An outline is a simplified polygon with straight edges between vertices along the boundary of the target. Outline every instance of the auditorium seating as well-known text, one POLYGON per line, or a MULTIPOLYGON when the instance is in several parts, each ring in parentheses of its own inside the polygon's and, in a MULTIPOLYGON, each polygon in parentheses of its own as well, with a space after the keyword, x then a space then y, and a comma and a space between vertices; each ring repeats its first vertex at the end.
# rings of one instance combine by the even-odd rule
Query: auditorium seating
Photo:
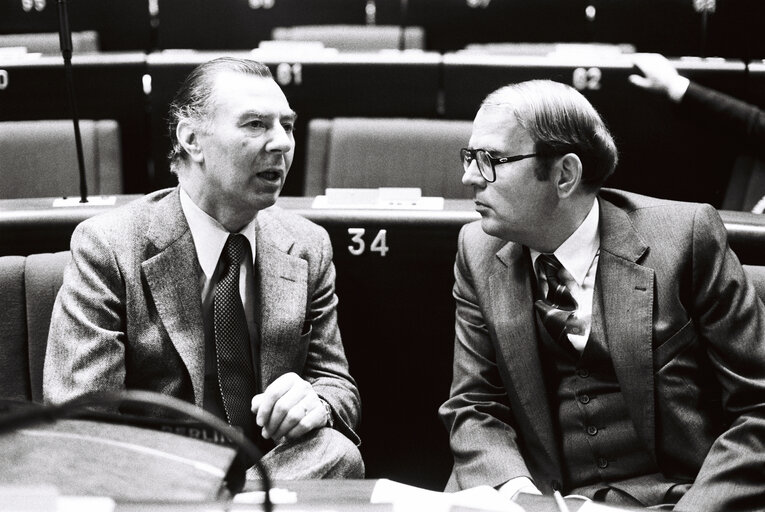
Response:
MULTIPOLYGON (((79 174, 73 122, 64 120, 42 120, 38 121, 12 121, 0 122, 0 168, 2 172, 2 186, 0 190, 0 198, 7 199, 15 198, 77 195, 79 191, 79 174)), ((89 194, 122 194, 122 161, 119 126, 115 120, 79 120, 89 194)))
POLYGON ((304 195, 311 196, 323 194, 326 188, 420 187, 423 195, 451 198, 469 198, 473 191, 461 183, 462 169, 458 156, 459 148, 467 146, 472 128, 472 122, 424 119, 381 118, 337 118, 333 119, 315 119, 309 122, 304 195))
MULTIPOLYGON (((118 122, 122 177, 121 181, 124 192, 146 192, 150 187, 149 139, 147 98, 143 83, 146 72, 146 56, 141 53, 100 53, 74 54, 72 61, 74 87, 79 118, 85 120, 113 120, 118 122)), ((72 112, 69 101, 63 60, 60 55, 4 57, 0 53, 0 121, 25 121, 66 120, 72 130, 72 112)), ((36 172, 45 173, 48 165, 56 165, 55 161, 40 164, 36 172)), ((48 194, 57 196, 68 192, 58 190, 48 194)), ((77 168, 75 164, 72 169, 76 176, 77 168)))

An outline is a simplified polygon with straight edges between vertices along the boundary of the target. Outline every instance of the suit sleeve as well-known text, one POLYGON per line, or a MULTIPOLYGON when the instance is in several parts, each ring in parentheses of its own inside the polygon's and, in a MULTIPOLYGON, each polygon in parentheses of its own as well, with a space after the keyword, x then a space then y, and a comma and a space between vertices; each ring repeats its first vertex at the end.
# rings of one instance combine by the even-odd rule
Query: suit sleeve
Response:
POLYGON ((356 384, 350 374, 337 322, 337 307, 338 299, 335 293, 335 269, 332 259, 332 249, 327 233, 322 231, 321 252, 321 260, 311 286, 308 313, 310 324, 310 338, 304 376, 312 385, 317 394, 328 403, 332 411, 333 427, 342 433, 357 445, 361 443, 355 430, 360 418, 360 401, 356 384))
POLYGON ((711 206, 706 205, 697 211, 694 223, 693 242, 693 262, 694 320, 701 338, 706 344, 708 357, 721 388, 723 412, 728 427, 714 442, 691 488, 674 509, 679 511, 728 510, 760 510, 764 499, 763 448, 765 441, 765 310, 752 284, 746 276, 736 257, 728 247, 725 229, 718 215, 711 206))
POLYGON ((124 283, 112 250, 98 233, 86 222, 76 228, 71 241, 72 260, 65 271, 63 284, 57 296, 53 309, 43 372, 43 399, 49 403, 59 403, 90 392, 121 390, 125 388, 125 332, 124 283))
POLYGON ((765 112, 757 107, 746 103, 730 96, 691 82, 687 91, 681 103, 681 107, 691 115, 698 118, 719 133, 729 133, 742 140, 761 157, 765 157, 765 112))
POLYGON ((507 395, 497 363, 497 355, 479 303, 473 276, 468 261, 470 250, 465 241, 465 228, 459 235, 458 250, 455 266, 455 283, 453 292, 456 302, 455 332, 453 376, 449 399, 440 407, 439 414, 449 433, 450 445, 454 460, 454 466, 447 490, 457 490, 482 485, 498 486, 515 477, 524 476, 532 478, 521 455, 507 395))

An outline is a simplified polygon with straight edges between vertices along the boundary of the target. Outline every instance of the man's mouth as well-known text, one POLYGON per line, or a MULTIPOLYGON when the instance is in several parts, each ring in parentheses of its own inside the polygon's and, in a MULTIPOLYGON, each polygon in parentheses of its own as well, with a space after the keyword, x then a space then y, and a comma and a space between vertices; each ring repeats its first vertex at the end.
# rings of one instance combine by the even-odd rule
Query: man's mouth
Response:
POLYGON ((281 172, 274 170, 268 170, 257 173, 257 176, 262 179, 269 181, 277 181, 281 179, 281 172))

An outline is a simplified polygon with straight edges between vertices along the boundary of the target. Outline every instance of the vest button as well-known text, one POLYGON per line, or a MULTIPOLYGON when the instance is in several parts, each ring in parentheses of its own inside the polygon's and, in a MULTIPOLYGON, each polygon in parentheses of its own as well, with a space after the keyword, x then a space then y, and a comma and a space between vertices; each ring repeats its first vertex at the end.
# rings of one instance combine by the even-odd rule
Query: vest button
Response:
POLYGON ((590 375, 588 370, 584 369, 579 369, 577 373, 580 378, 588 378, 589 376, 590 375))
POLYGON ((551 488, 555 491, 560 491, 562 487, 560 482, 557 480, 552 480, 551 483, 551 488))
POLYGON ((608 460, 605 458, 602 457, 598 459, 598 467, 602 469, 606 468, 608 465, 608 460))
POLYGON ((590 399, 590 398, 588 395, 584 394, 584 395, 579 396, 579 400, 582 404, 586 404, 589 403, 590 399))
POLYGON ((593 436, 597 434, 598 432, 598 431, 597 427, 593 426, 588 426, 586 430, 589 435, 593 436))

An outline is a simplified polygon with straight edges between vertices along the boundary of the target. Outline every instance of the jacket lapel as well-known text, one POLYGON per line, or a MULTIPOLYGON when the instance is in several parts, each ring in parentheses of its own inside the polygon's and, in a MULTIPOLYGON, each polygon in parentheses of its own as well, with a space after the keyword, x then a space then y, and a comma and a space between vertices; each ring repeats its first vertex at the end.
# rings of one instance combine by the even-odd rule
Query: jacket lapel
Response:
POLYGON ((294 360, 293 353, 302 349, 298 342, 304 322, 307 300, 307 262, 289 253, 295 242, 293 237, 274 219, 271 211, 263 210, 258 215, 258 232, 256 256, 256 265, 258 281, 259 310, 256 314, 260 328, 260 382, 262 390, 281 374, 294 370, 288 365, 294 360))
POLYGON ((652 342, 653 328, 654 270, 636 263, 649 249, 639 237, 626 213, 612 204, 601 198, 600 255, 597 278, 600 282, 603 300, 603 310, 606 339, 620 386, 639 437, 645 442, 647 447, 654 453, 655 443, 654 379, 652 342))
POLYGON ((143 273, 160 318, 172 342, 185 365, 192 383, 196 405, 202 406, 204 377, 204 330, 202 320, 201 293, 199 283, 201 273, 191 233, 181 208, 178 187, 157 204, 157 211, 148 229, 147 236, 155 251, 142 264, 143 273))
POLYGON ((511 242, 504 246, 497 254, 495 270, 490 278, 491 316, 496 326, 495 336, 505 365, 512 381, 513 389, 529 423, 534 426, 534 430, 553 467, 559 467, 557 450, 538 348, 529 258, 521 245, 511 242))

